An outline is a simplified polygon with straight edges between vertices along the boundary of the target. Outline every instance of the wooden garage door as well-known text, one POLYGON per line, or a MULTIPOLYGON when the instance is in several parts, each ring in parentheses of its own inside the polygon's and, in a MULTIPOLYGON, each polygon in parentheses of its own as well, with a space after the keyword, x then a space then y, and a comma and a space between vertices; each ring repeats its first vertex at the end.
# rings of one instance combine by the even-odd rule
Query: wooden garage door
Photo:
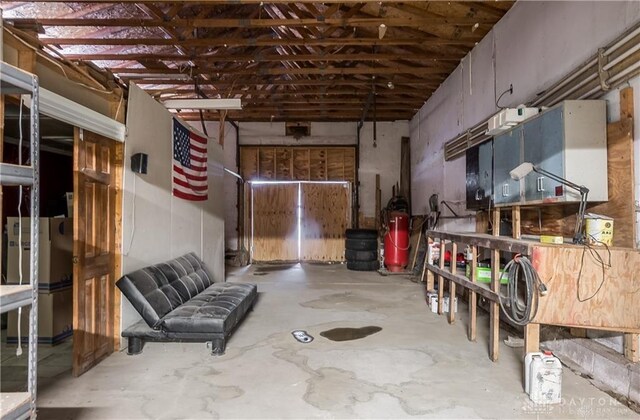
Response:
POLYGON ((305 261, 343 261, 345 248, 345 231, 350 225, 351 208, 350 203, 350 189, 348 183, 301 183, 301 242, 300 247, 301 251, 300 260, 305 261))
POLYGON ((299 183, 273 184, 251 184, 253 217, 252 222, 252 244, 251 257, 253 262, 268 261, 298 261, 298 203, 299 183))

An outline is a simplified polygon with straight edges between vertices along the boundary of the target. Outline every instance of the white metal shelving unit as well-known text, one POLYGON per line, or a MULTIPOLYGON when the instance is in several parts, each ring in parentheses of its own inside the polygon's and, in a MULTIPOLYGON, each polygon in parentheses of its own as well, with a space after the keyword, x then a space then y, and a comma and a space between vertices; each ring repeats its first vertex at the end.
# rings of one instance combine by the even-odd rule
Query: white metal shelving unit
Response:
POLYGON ((39 85, 37 76, 26 72, 0 61, 0 92, 3 96, 10 95, 26 95, 30 97, 30 154, 29 165, 13 165, 0 162, 0 185, 30 186, 30 283, 19 285, 0 285, 0 312, 4 313, 18 308, 31 306, 29 313, 28 378, 28 392, 0 392, 0 419, 5 420, 30 418, 35 418, 36 412, 37 379, 38 307, 39 199, 39 85))

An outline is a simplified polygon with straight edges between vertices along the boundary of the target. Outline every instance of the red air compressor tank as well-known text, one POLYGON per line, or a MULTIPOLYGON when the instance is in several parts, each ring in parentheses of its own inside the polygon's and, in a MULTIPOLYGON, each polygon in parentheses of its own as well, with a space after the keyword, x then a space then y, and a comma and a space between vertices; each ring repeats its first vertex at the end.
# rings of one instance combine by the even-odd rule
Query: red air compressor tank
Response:
POLYGON ((384 238, 384 261, 385 265, 389 271, 394 272, 403 271, 408 264, 409 244, 409 217, 407 213, 401 212, 390 212, 388 218, 388 231, 384 238))

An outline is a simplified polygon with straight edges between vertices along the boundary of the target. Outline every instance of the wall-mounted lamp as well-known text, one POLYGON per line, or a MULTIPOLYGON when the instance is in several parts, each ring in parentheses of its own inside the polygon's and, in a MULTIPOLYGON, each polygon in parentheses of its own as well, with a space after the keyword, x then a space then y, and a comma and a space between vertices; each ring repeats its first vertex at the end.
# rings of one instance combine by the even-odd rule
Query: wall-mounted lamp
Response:
POLYGON ((511 178, 515 180, 519 180, 525 177, 532 172, 536 172, 571 188, 576 190, 580 193, 581 197, 574 233, 573 243, 577 244, 581 244, 585 243, 585 236, 583 231, 587 199, 589 191, 587 187, 578 185, 559 176, 549 172, 529 162, 524 162, 512 170, 510 173, 511 178))

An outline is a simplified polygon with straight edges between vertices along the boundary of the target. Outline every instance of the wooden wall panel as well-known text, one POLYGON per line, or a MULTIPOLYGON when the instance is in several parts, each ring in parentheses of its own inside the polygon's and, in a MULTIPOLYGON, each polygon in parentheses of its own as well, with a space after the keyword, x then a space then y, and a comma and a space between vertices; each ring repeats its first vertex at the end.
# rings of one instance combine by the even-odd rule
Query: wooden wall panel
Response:
POLYGON ((275 149, 276 167, 276 172, 275 179, 280 180, 292 180, 292 166, 293 162, 292 157, 292 152, 291 148, 280 147, 275 149))
POLYGON ((298 223, 297 212, 298 192, 299 184, 290 184, 268 184, 252 185, 253 223, 253 232, 251 257, 253 261, 298 261, 298 223))
POLYGON ((339 181, 340 180, 344 180, 344 171, 345 167, 344 163, 345 159, 344 153, 344 149, 332 148, 334 149, 327 149, 327 179, 339 181))
POLYGON ((326 149, 322 148, 314 148, 310 150, 310 181, 322 181, 327 180, 326 155, 326 149))
POLYGON ((306 148, 292 148, 293 164, 293 178, 296 180, 310 180, 310 168, 309 164, 310 160, 310 149, 306 148))
POLYGON ((262 147, 258 149, 259 163, 259 175, 260 179, 265 180, 276 180, 275 157, 275 148, 271 147, 262 147))
POLYGON ((240 147, 240 173, 243 178, 247 180, 258 178, 258 147, 240 147))
POLYGON ((355 147, 313 147, 281 146, 277 147, 269 146, 240 146, 240 172, 245 180, 302 181, 346 181, 354 183, 356 178, 356 156, 355 147))
POLYGON ((356 152, 355 148, 344 148, 344 180, 350 182, 355 183, 356 177, 356 152))
POLYGON ((350 227, 350 216, 351 212, 350 197, 350 189, 347 184, 324 184, 302 183, 301 206, 302 210, 301 261, 320 261, 324 262, 335 261, 344 261, 345 241, 345 230, 350 227))
POLYGON ((610 257, 610 266, 603 271, 602 266, 590 251, 578 246, 535 246, 531 259, 541 279, 548 288, 548 295, 539 298, 539 307, 534 323, 592 328, 617 331, 640 332, 640 313, 637 309, 640 305, 640 274, 637 269, 640 265, 640 253, 631 249, 617 248, 610 248, 610 255, 604 247, 594 249, 607 264, 610 257))

